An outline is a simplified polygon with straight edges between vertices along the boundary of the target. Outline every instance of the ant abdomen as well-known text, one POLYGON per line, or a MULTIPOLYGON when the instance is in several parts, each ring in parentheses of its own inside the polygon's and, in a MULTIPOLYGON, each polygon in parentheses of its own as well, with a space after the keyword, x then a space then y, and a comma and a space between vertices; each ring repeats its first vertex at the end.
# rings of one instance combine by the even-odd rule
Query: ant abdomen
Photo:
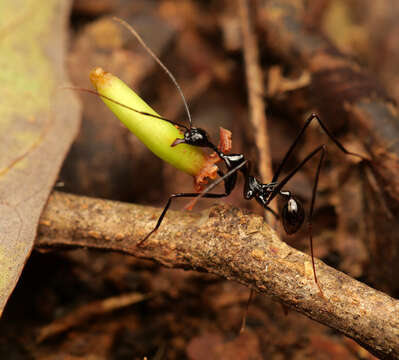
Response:
POLYGON ((282 210, 282 221, 284 229, 287 234, 293 234, 297 232, 303 223, 305 218, 305 213, 302 205, 299 200, 292 196, 290 196, 282 210))

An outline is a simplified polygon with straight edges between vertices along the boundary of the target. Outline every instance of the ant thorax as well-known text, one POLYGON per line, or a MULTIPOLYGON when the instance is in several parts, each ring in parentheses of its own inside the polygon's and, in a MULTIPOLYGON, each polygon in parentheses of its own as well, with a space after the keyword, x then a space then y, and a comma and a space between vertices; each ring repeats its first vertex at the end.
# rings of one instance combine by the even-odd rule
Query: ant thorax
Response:
POLYGON ((245 180, 244 191, 244 197, 246 200, 250 200, 254 198, 263 206, 265 206, 269 194, 263 186, 265 184, 263 184, 257 180, 254 176, 247 176, 245 180))
POLYGON ((245 158, 243 154, 226 154, 220 153, 219 155, 221 158, 225 163, 227 168, 230 169, 234 168, 238 166, 244 161, 245 161, 245 158))

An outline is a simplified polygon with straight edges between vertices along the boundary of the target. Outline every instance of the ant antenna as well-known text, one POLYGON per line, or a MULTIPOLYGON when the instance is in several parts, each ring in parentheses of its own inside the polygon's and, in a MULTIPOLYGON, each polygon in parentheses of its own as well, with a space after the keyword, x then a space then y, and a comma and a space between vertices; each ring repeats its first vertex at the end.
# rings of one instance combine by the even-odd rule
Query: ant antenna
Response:
POLYGON ((185 129, 188 130, 188 128, 184 125, 179 124, 168 119, 164 117, 135 109, 116 100, 111 98, 96 91, 72 86, 66 86, 61 88, 62 89, 72 90, 84 92, 99 96, 100 97, 116 104, 127 109, 142 115, 148 116, 162 120, 166 121, 172 124, 185 129))
POLYGON ((189 128, 191 129, 192 125, 192 121, 190 112, 185 98, 182 90, 177 81, 173 75, 157 56, 146 44, 139 34, 136 31, 133 27, 123 20, 117 17, 112 17, 112 19, 118 22, 128 30, 139 42, 147 52, 161 67, 169 77, 172 81, 176 87, 181 97, 184 104, 185 110, 187 114, 189 122, 189 128))

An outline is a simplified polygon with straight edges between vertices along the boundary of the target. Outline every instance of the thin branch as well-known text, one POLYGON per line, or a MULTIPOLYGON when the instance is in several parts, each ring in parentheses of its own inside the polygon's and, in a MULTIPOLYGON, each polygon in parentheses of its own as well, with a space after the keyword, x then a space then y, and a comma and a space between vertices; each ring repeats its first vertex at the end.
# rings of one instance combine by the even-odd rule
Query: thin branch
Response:
MULTIPOLYGON (((269 138, 267 130, 266 105, 263 98, 264 93, 263 76, 259 61, 259 54, 257 40, 250 18, 250 10, 248 0, 238 0, 243 42, 243 46, 248 94, 250 115, 250 121, 254 130, 255 143, 258 150, 259 158, 258 166, 261 179, 263 183, 270 182, 273 176, 272 163, 269 138)), ((275 219, 270 212, 266 212, 266 218, 269 224, 275 227, 275 219)), ((277 207, 275 202, 270 207, 277 213, 277 207)))
POLYGON ((41 328, 37 336, 36 341, 41 342, 47 339, 58 335, 74 327, 76 327, 83 323, 88 322, 91 318, 95 318, 102 315, 137 303, 146 300, 153 295, 147 294, 147 295, 135 292, 133 292, 117 296, 106 298, 107 299, 92 302, 79 307, 60 318, 58 318, 51 323, 41 328))
POLYGON ((55 192, 50 198, 46 209, 41 218, 36 246, 43 248, 72 247, 96 248, 112 250, 143 258, 151 259, 169 267, 206 271, 251 287, 262 293, 275 297, 288 306, 318 321, 344 333, 381 357, 392 359, 399 357, 399 302, 382 293, 375 290, 316 260, 317 271, 326 299, 321 298, 314 282, 310 257, 290 247, 278 239, 275 233, 259 216, 247 214, 238 209, 220 206, 215 207, 201 213, 193 213, 169 211, 159 231, 148 240, 145 247, 139 248, 135 246, 154 225, 149 219, 157 219, 160 210, 149 207, 89 198, 55 192))
MULTIPOLYGON (((266 106, 263 97, 264 93, 263 76, 259 61, 259 54, 257 40, 250 18, 250 10, 248 0, 238 0, 239 13, 241 25, 244 55, 249 105, 249 115, 250 121, 254 130, 254 138, 258 153, 258 168, 262 183, 267 183, 273 178, 272 161, 270 150, 270 144, 267 129, 266 106)), ((275 229, 277 225, 276 219, 270 211, 264 210, 264 216, 267 222, 275 229)), ((251 300, 254 296, 253 289, 251 289, 247 304, 246 310, 243 316, 240 332, 244 331, 245 326, 246 316, 251 300)), ((277 203, 273 202, 270 206, 277 214, 277 203)))

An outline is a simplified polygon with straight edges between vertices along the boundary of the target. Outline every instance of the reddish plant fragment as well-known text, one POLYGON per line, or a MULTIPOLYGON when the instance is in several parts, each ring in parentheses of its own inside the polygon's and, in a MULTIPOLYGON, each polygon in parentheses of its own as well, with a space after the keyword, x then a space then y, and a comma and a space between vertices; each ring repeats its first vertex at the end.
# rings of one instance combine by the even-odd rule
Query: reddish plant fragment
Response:
MULTIPOLYGON (((221 160, 217 153, 213 151, 207 158, 203 166, 198 174, 194 178, 194 187, 196 192, 200 193, 203 188, 203 185, 206 185, 208 183, 208 179, 215 179, 217 175, 218 168, 215 164, 221 160)), ((225 154, 230 152, 232 147, 232 133, 228 130, 220 127, 218 149, 225 154)), ((195 198, 185 206, 185 210, 192 210, 192 209, 196 202, 196 198, 195 198)))
POLYGON ((220 126, 219 131, 220 129, 219 134, 220 138, 218 146, 218 149, 225 154, 230 152, 232 148, 232 132, 220 126))

